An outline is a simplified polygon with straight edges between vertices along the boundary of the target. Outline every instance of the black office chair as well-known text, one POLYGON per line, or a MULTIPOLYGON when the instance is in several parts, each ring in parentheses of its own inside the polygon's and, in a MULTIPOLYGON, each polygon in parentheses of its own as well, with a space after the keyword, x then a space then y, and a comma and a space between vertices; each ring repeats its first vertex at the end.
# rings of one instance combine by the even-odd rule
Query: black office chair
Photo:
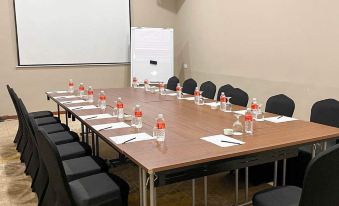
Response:
POLYGON ((234 88, 234 87, 229 84, 225 85, 223 85, 223 86, 219 88, 217 95, 217 100, 220 101, 220 97, 222 92, 224 92, 225 96, 227 97, 231 97, 232 91, 234 88))
POLYGON ((267 100, 266 105, 265 112, 267 112, 285 116, 290 117, 292 117, 295 109, 295 104, 293 100, 287 96, 283 94, 279 94, 271 97, 267 100))
POLYGON ((339 184, 339 144, 330 148, 326 151, 322 152, 311 161, 308 166, 306 172, 303 189, 293 186, 280 187, 266 190, 255 194, 253 198, 253 206, 299 206, 338 206, 339 204, 338 192, 339 184))
POLYGON ((169 78, 167 84, 167 89, 174 91, 176 91, 176 87, 179 82, 179 80, 176 76, 172 76, 174 77, 169 78))
POLYGON ((202 83, 200 87, 200 91, 203 91, 202 96, 209 99, 214 99, 216 91, 216 86, 213 82, 209 81, 205 81, 207 82, 202 83))
POLYGON ((248 102, 249 98, 248 94, 244 91, 239 88, 236 88, 232 90, 231 95, 232 98, 230 99, 230 103, 241 106, 246 107, 247 107, 248 102))
POLYGON ((182 92, 184 93, 193 95, 196 87, 197 87, 197 83, 194 79, 190 78, 190 79, 185 80, 183 84, 183 87, 182 92))
POLYGON ((46 190, 44 198, 42 201, 41 205, 64 205, 62 206, 85 205, 89 206, 104 205, 127 206, 129 187, 127 183, 118 177, 104 173, 100 173, 81 178, 70 182, 68 182, 65 172, 65 169, 60 156, 55 145, 49 140, 48 135, 45 131, 39 129, 39 138, 36 139, 39 147, 39 153, 43 160, 44 166, 48 173, 48 186, 46 190))
MULTIPOLYGON (((313 122, 325 125, 339 128, 339 102, 334 99, 326 99, 316 102, 312 107, 311 112, 310 121, 313 122)), ((311 161, 312 157, 312 145, 307 145, 299 148, 299 153, 297 158, 288 159, 287 164, 293 166, 288 166, 287 169, 288 173, 287 178, 288 183, 291 184, 302 187, 303 182, 301 181, 303 180, 307 165, 311 161)), ((336 144, 335 140, 327 141, 327 147, 330 147, 336 144)), ((318 145, 320 144, 315 144, 318 145)))

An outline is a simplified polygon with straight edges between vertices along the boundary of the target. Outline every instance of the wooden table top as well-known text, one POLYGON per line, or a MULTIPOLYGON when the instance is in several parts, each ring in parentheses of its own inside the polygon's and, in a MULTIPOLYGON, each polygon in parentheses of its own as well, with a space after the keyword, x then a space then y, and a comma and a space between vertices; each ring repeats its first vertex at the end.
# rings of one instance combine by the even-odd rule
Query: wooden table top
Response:
MULTIPOLYGON (((234 136, 234 138, 244 141, 246 144, 223 148, 200 139, 203 137, 222 134, 224 128, 231 128, 235 120, 234 113, 226 113, 219 110, 213 110, 207 105, 201 106, 195 105, 193 101, 183 100, 179 100, 174 96, 162 96, 158 93, 153 94, 142 89, 124 88, 120 89, 104 89, 107 96, 107 104, 112 105, 114 100, 121 96, 124 103, 126 113, 131 114, 133 107, 137 104, 141 105, 143 116, 143 127, 140 132, 145 132, 151 135, 155 120, 158 114, 163 114, 166 122, 166 142, 160 143, 155 140, 133 142, 126 144, 116 144, 108 139, 109 137, 127 134, 137 133, 136 129, 132 128, 127 128, 102 131, 95 131, 102 138, 113 147, 128 157, 134 162, 148 171, 157 172, 213 161, 248 155, 271 150, 292 147, 332 139, 339 136, 339 129, 314 123, 299 120, 281 123, 273 123, 266 121, 254 123, 254 134, 250 135, 234 136)), ((65 108, 72 106, 76 106, 97 104, 97 96, 100 90, 95 90, 95 102, 67 105, 61 105, 59 100, 52 97, 58 96, 71 95, 69 94, 56 94, 54 93, 46 94, 58 104, 65 108)), ((91 120, 82 121, 93 130, 93 125, 118 122, 117 118, 107 118, 109 119, 91 120)), ((100 108, 99 109, 87 110, 69 111, 77 117, 84 115, 97 114, 101 112, 100 108)), ((233 111, 242 110, 246 108, 233 105, 233 111)), ((112 109, 109 106, 104 113, 111 113, 112 109)), ((265 117, 277 115, 265 113, 265 117)), ((241 121, 244 127, 243 117, 240 117, 241 121)), ((61 100, 68 101, 73 99, 61 100)))

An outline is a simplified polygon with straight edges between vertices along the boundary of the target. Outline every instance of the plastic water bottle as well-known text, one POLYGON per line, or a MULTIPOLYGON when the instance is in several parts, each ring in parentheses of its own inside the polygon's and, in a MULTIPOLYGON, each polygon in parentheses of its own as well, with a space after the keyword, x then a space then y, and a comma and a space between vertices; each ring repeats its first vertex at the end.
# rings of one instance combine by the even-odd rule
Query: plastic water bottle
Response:
POLYGON ((157 141, 161 142, 165 141, 165 137, 166 131, 165 132, 166 127, 165 124, 165 120, 163 116, 163 114, 159 114, 157 118, 156 119, 156 125, 155 130, 156 128, 155 136, 156 134, 157 141))
POLYGON ((85 88, 83 83, 80 83, 79 88, 79 94, 80 98, 83 98, 85 94, 85 88))
POLYGON ((166 94, 165 87, 163 82, 160 82, 159 85, 159 91, 161 95, 165 95, 166 94))
POLYGON ((245 133, 248 134, 252 135, 253 133, 253 116, 252 112, 250 108, 248 108, 245 114, 245 133))
POLYGON ((136 105, 134 112, 134 124, 137 129, 138 129, 142 128, 142 112, 140 108, 140 105, 136 105))
POLYGON ((198 87, 196 87, 194 93, 194 100, 195 104, 199 104, 200 92, 200 91, 198 87))
POLYGON ((176 88, 177 98, 177 99, 181 99, 182 97, 182 86, 181 88, 180 83, 178 83, 176 88))
POLYGON ((138 86, 138 81, 136 77, 133 77, 132 86, 133 88, 137 88, 138 86))
POLYGON ((74 83, 72 79, 70 79, 68 85, 68 92, 70 93, 74 93, 74 83))
POLYGON ((226 111, 227 98, 224 93, 225 92, 222 92, 220 98, 220 110, 224 112, 226 111))
POLYGON ((106 96, 104 92, 105 91, 101 91, 99 96, 98 105, 99 108, 104 111, 106 108, 106 96))
POLYGON ((150 91, 150 87, 149 82, 146 78, 144 81, 144 85, 145 91, 150 91))
POLYGON ((258 106, 257 99, 255 98, 252 99, 251 108, 254 118, 257 118, 258 110, 258 106))
POLYGON ((122 120, 124 117, 124 107, 121 97, 119 97, 117 103, 116 108, 117 106, 118 111, 118 115, 117 116, 119 120, 122 120))
POLYGON ((93 102, 94 100, 94 89, 93 91, 92 86, 89 86, 88 91, 87 89, 88 102, 93 102))

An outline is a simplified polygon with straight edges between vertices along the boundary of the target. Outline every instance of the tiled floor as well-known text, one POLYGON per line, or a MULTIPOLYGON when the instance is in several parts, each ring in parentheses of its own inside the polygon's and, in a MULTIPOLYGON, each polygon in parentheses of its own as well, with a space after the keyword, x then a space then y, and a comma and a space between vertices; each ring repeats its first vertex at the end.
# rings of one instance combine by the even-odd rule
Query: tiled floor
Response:
MULTIPOLYGON (((9 120, 0 123, 0 206, 15 205, 37 205, 37 197, 31 190, 30 185, 32 179, 24 174, 25 167, 19 160, 20 155, 16 150, 13 140, 17 130, 18 121, 14 120, 9 120)), ((208 177, 208 202, 210 206, 229 206, 234 204, 234 175, 227 173, 213 175, 208 177)), ((157 193, 157 205, 162 206, 184 206, 191 205, 191 181, 187 181, 158 188, 157 193)), ((135 206, 139 205, 139 195, 138 168, 132 164, 128 164, 121 166, 110 169, 112 172, 124 178, 130 185, 131 189, 129 199, 129 206, 135 206)), ((100 145, 101 147, 100 154, 102 158, 111 159, 117 155, 111 148, 101 141, 100 145)), ((198 179, 196 183, 196 190, 197 206, 203 205, 203 183, 202 179, 198 179)), ((265 188, 270 187, 268 184, 255 187, 250 187, 250 195, 265 188)), ((80 126, 78 122, 70 122, 70 128, 74 131, 79 131, 80 126)), ((240 200, 244 200, 244 190, 243 185, 240 181, 240 200)))

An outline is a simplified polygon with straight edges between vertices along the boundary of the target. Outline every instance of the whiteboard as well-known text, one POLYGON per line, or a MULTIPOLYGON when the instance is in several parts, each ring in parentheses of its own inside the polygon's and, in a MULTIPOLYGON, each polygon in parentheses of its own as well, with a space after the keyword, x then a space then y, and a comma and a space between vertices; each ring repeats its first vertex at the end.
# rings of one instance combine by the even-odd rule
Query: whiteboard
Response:
POLYGON ((131 78, 136 77, 140 81, 147 79, 151 82, 167 82, 168 79, 174 75, 173 35, 174 29, 152 28, 137 28, 133 27, 131 30, 131 78))
POLYGON ((81 64, 97 64, 130 63, 130 4, 129 0, 32 0, 15 0, 15 11, 17 35, 19 66, 36 65, 58 65, 81 64))

